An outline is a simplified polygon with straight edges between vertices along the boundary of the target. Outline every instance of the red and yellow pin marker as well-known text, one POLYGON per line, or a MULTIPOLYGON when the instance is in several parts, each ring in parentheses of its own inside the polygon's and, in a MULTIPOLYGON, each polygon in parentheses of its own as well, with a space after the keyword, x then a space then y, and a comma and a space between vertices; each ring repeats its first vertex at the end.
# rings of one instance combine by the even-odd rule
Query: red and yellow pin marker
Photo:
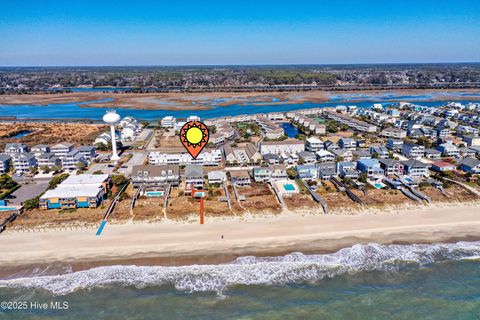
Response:
POLYGON ((181 142, 193 159, 196 159, 200 153, 207 144, 209 140, 209 133, 208 129, 206 125, 199 121, 190 121, 185 123, 182 127, 180 131, 180 138, 181 142))

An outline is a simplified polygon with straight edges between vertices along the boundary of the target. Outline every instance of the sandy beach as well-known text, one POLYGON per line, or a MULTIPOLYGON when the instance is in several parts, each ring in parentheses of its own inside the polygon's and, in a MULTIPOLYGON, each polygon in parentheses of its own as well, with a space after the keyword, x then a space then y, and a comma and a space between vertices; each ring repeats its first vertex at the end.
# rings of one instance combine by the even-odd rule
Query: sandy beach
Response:
POLYGON ((229 261, 239 256, 251 255, 262 256, 280 255, 291 252, 318 253, 330 252, 359 243, 401 244, 445 242, 480 239, 480 203, 430 206, 384 212, 364 212, 354 215, 331 215, 288 213, 272 216, 251 218, 247 217, 222 219, 207 218, 205 225, 170 222, 150 224, 146 223, 108 224, 100 237, 95 235, 96 229, 53 230, 30 232, 7 231, 0 236, 0 264, 5 270, 19 265, 50 264, 56 262, 72 263, 74 270, 84 269, 99 265, 124 264, 156 264, 173 265, 197 263, 217 263, 229 261))

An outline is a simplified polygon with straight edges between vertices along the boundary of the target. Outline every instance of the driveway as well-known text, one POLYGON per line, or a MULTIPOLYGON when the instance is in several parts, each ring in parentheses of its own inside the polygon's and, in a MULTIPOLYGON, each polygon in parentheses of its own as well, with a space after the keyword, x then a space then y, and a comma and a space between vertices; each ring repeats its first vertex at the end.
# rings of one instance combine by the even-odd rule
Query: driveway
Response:
POLYGON ((105 174, 111 174, 114 168, 115 167, 108 167, 109 163, 93 163, 87 171, 87 173, 92 174, 97 171, 100 171, 104 173, 105 174))
POLYGON ((125 166, 126 164, 127 168, 119 168, 118 172, 126 176, 130 176, 132 172, 132 169, 134 165, 141 165, 143 164, 145 159, 146 159, 146 153, 144 152, 138 151, 134 151, 132 157, 128 162, 124 164, 125 166))

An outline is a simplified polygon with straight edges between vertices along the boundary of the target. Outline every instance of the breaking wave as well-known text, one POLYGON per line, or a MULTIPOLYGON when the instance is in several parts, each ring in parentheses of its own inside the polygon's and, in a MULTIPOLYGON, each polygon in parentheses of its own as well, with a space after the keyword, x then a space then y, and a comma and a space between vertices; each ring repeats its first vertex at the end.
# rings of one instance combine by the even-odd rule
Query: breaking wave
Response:
POLYGON ((241 257, 230 263, 215 265, 197 265, 174 267, 150 266, 127 266, 123 265, 100 267, 82 271, 52 276, 39 276, 4 280, 0 280, 0 287, 37 289, 46 289, 55 295, 65 295, 77 290, 113 286, 131 286, 142 288, 149 286, 172 285, 178 290, 187 292, 212 291, 220 294, 230 287, 236 285, 280 285, 293 283, 312 282, 342 274, 351 274, 363 271, 396 271, 407 264, 421 266, 433 263, 451 260, 474 259, 480 257, 480 242, 458 242, 450 244, 381 245, 377 244, 357 245, 329 254, 306 255, 301 253, 294 253, 278 257, 255 257, 251 256, 241 257))

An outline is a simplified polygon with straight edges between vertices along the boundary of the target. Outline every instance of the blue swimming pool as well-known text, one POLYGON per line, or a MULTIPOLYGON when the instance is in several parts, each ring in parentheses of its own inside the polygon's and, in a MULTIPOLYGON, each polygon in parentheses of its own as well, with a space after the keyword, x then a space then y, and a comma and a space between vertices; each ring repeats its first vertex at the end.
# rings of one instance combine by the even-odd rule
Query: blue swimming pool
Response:
POLYGON ((147 191, 146 194, 147 197, 162 197, 164 194, 164 192, 162 191, 147 191))
POLYGON ((283 186, 286 192, 287 191, 293 191, 295 190, 295 186, 294 188, 293 184, 284 184, 283 186))
POLYGON ((0 211, 13 211, 17 209, 16 207, 4 207, 0 206, 0 211))

